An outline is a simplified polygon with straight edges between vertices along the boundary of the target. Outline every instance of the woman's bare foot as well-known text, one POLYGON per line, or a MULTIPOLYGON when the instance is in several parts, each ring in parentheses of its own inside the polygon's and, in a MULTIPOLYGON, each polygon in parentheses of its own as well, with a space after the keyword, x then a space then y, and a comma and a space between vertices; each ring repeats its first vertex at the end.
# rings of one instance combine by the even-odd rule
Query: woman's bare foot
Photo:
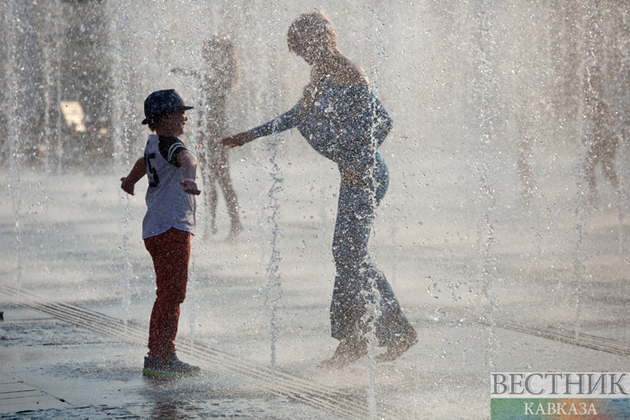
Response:
POLYGON ((360 359, 368 353, 368 348, 367 341, 362 339, 357 340, 354 339, 350 340, 341 340, 332 358, 321 362, 321 367, 340 369, 360 359))
POLYGON ((414 329, 396 339, 388 346, 386 351, 376 356, 376 360, 379 362, 390 362, 395 360, 408 350, 410 348, 418 342, 417 333, 414 329))

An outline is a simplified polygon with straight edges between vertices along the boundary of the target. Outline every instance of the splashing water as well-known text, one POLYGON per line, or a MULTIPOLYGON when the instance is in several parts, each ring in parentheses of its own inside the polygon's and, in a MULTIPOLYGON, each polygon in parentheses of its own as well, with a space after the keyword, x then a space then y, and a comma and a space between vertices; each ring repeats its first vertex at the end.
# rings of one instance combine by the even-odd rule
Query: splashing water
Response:
MULTIPOLYGON (((470 2, 423 2, 419 7, 400 4, 387 8, 375 3, 326 6, 337 26, 341 48, 374 72, 396 127, 381 150, 391 154, 392 184, 387 198, 396 204, 395 216, 378 222, 380 238, 402 244, 384 262, 390 282, 406 293, 412 320, 422 322, 425 312, 445 321, 458 310, 487 316, 481 336, 454 328, 480 352, 445 350, 447 368, 429 364, 443 352, 429 337, 423 349, 413 349, 428 356, 398 361, 396 365, 426 371, 436 376, 460 374, 461 362, 478 378, 507 359, 511 347, 504 344, 503 317, 522 317, 523 323, 575 324, 575 339, 585 340, 590 332, 629 333, 623 326, 601 328, 590 320, 621 308, 613 298, 602 307, 597 299, 614 293, 625 294, 623 252, 627 252, 623 198, 610 195, 608 208, 592 211, 573 190, 587 185, 579 158, 593 134, 584 117, 591 113, 584 96, 596 88, 591 79, 596 65, 609 65, 609 52, 594 47, 600 39, 619 35, 607 18, 604 3, 580 2, 570 11, 559 11, 566 3, 474 1, 470 2), (515 219, 514 202, 521 203, 516 158, 512 102, 518 103, 517 93, 529 90, 546 102, 534 126, 530 154, 536 191, 515 219), (532 304, 516 294, 509 296, 515 307, 501 306, 510 286, 517 292, 540 292, 532 304), (519 234, 532 232, 534 261, 522 257, 530 252, 519 234), (433 283, 434 299, 421 300, 425 283, 433 283), (526 61, 533 62, 519 78, 508 75, 526 61), (534 314, 529 308, 550 307, 559 301, 552 313, 534 314), (587 24, 587 20, 602 25, 603 36, 587 24), (413 275, 430 269, 433 278, 413 275), (408 184, 398 192, 400 176, 408 184), (423 227, 410 221, 423 218, 423 227), (461 300, 460 293, 476 297, 461 300)), ((25 55, 21 47, 29 21, 15 22, 27 6, 15 0, 7 0, 4 16, 6 107, 9 123, 5 145, 8 192, 6 233, 11 266, 6 279, 27 290, 41 286, 71 291, 62 298, 108 303, 111 295, 99 278, 116 279, 125 309, 134 296, 129 286, 152 288, 151 282, 133 276, 135 266, 148 273, 145 259, 134 255, 144 251, 138 237, 133 203, 111 193, 118 246, 112 253, 93 258, 107 267, 119 267, 113 276, 82 257, 93 250, 87 242, 54 249, 54 241, 71 233, 77 221, 62 218, 57 209, 78 209, 77 223, 92 222, 93 210, 80 198, 97 192, 87 186, 84 166, 71 173, 66 166, 76 151, 82 160, 81 136, 62 132, 58 106, 64 94, 64 66, 72 67, 71 42, 65 43, 64 30, 77 16, 66 17, 63 12, 86 2, 49 1, 32 9, 42 25, 38 63, 39 99, 28 104, 18 92, 23 76, 15 73, 25 55), (42 199, 59 194, 59 200, 47 202, 51 214, 38 213, 31 192, 43 187, 42 199), (33 246, 32 221, 48 228, 46 240, 33 246), (40 128, 32 128, 21 112, 28 107, 41 114, 40 128), (39 135, 45 154, 35 155, 28 142, 39 135), (47 178, 30 172, 31 166, 56 176, 47 178), (42 256, 42 267, 33 268, 30 256, 42 256), (77 206, 59 206, 62 197, 77 201, 77 206), (57 275, 64 270, 73 271, 68 279, 57 275), (82 189, 77 196, 69 192, 78 184, 82 189)), ((195 49, 210 32, 231 34, 243 54, 243 89, 230 96, 231 130, 260 119, 261 113, 274 112, 299 93, 303 79, 299 65, 281 55, 270 57, 270 45, 285 48, 284 27, 305 5, 212 4, 189 0, 177 5, 147 1, 133 4, 116 0, 107 3, 109 45, 93 50, 108 57, 110 68, 106 88, 111 131, 101 139, 105 143, 112 139, 113 158, 102 181, 108 189, 137 152, 132 152, 135 134, 144 96, 161 85, 176 81, 167 70, 200 54, 195 49), (280 99, 269 94, 283 91, 280 99)), ((252 163, 238 180, 251 226, 265 232, 235 245, 240 256, 263 248, 262 266, 268 265, 260 299, 235 314, 246 328, 252 328, 250 313, 262 309, 271 333, 255 343, 271 347, 271 364, 277 377, 282 375, 284 303, 293 304, 293 297, 280 300, 295 289, 282 276, 284 268, 311 258, 292 261, 291 240, 282 222, 294 207, 283 195, 295 192, 283 179, 283 152, 303 156, 304 152, 276 137, 271 145, 262 142, 234 152, 234 156, 252 163), (262 171, 272 188, 251 188, 262 171), (271 150, 271 171, 266 169, 271 150)), ((205 340, 205 332, 241 349, 251 336, 238 330, 224 334, 211 323, 232 312, 205 314, 197 299, 205 299, 208 263, 222 265, 221 257, 233 251, 226 244, 216 260, 194 247, 188 297, 190 336, 205 340)), ((371 329, 367 371, 370 379, 352 389, 367 395, 366 418, 375 418, 378 398, 396 392, 377 376, 390 368, 375 365, 375 333, 371 329)), ((303 289, 295 292, 320 314, 325 313, 325 273, 310 284, 318 294, 303 289)), ((428 399, 423 377, 410 379, 409 405, 423 405, 428 399)), ((225 271, 251 285, 255 260, 239 266, 226 264, 225 271)), ((312 329, 318 336, 303 336, 305 349, 329 344, 318 335, 327 327, 324 315, 312 329)), ((173 86, 196 105, 200 87, 186 83, 173 86)), ((366 297, 369 323, 378 318, 375 292, 366 297)), ((624 90, 619 78, 605 78, 616 95, 624 90)), ((332 195, 322 189, 321 197, 312 194, 313 210, 332 195)), ((219 272, 210 276, 232 293, 232 285, 219 272)), ((332 210, 319 208, 322 223, 330 223, 332 210)), ((186 136, 196 138, 195 110, 186 136)), ((330 263, 327 244, 314 252, 330 263)), ((441 334, 443 323, 432 323, 427 332, 441 334)), ((330 226, 312 224, 321 239, 330 226)), ((96 242, 108 222, 99 220, 96 242)), ((313 160, 308 168, 326 169, 313 160)), ((91 58, 82 50, 76 60, 91 58)), ((203 348, 190 348, 200 358, 203 348)), ((131 307, 145 305, 139 298, 131 307)), ((310 194, 302 189, 294 197, 310 194)), ((97 211, 107 212, 105 202, 97 211)), ((521 106, 526 112, 536 105, 521 106)))
POLYGON ((16 260, 17 264, 16 279, 16 286, 20 291, 23 273, 22 236, 22 225, 20 213, 22 208, 21 173, 22 163, 22 154, 20 141, 22 120, 17 110, 20 108, 18 78, 20 63, 17 46, 18 22, 18 11, 16 1, 10 1, 7 6, 8 11, 5 15, 6 26, 9 30, 8 43, 8 52, 9 64, 7 68, 8 90, 8 98, 7 110, 9 153, 10 176, 11 180, 9 186, 10 194, 13 204, 13 229, 16 245, 16 260))
MULTIPOLYGON (((594 83, 593 77, 597 77, 598 60, 596 49, 597 40, 602 34, 601 29, 597 23, 597 18, 599 14, 598 5, 594 2, 589 2, 586 13, 589 22, 584 29, 583 48, 586 53, 583 58, 582 64, 584 71, 582 85, 584 96, 583 100, 580 104, 584 116, 581 128, 586 145, 595 142, 592 121, 596 108, 595 102, 599 101, 600 93, 594 83)), ((576 341, 580 339, 582 311, 581 301, 582 295, 582 289, 585 273, 585 258, 583 246, 585 235, 587 206, 595 197, 588 197, 584 189, 588 182, 584 167, 584 160, 580 165, 578 193, 575 203, 575 211, 576 222, 575 226, 576 240, 572 263, 575 288, 574 292, 575 296, 574 332, 576 341)))
MULTIPOLYGON (((281 170, 277 162, 279 151, 279 147, 282 143, 282 137, 278 134, 274 134, 269 147, 271 154, 269 160, 271 167, 270 174, 272 181, 268 194, 269 203, 267 207, 272 212, 268 219, 268 223, 271 227, 271 238, 270 242, 271 250, 271 254, 268 266, 266 271, 268 282, 264 289, 265 295, 265 302, 270 311, 270 349, 271 351, 270 362, 272 373, 275 375, 277 352, 277 305, 283 294, 281 277, 279 271, 279 265, 282 260, 278 247, 278 243, 280 235, 279 223, 279 216, 280 206, 277 194, 283 190, 283 185, 284 181, 281 170)), ((276 66, 270 65, 269 76, 271 82, 271 86, 276 90, 278 77, 276 73, 276 66)), ((272 104, 277 103, 277 96, 273 95, 270 102, 272 104)), ((273 48, 272 57, 278 60, 275 48, 273 48)), ((277 34, 272 38, 278 38, 277 34)))
MULTIPOLYGON (((112 115, 113 141, 113 157, 115 169, 119 165, 129 169, 133 163, 130 154, 130 133, 123 116, 130 114, 130 104, 126 94, 129 88, 129 78, 130 70, 122 44, 121 36, 127 26, 127 11, 124 2, 116 1, 108 3, 110 16, 114 17, 109 27, 110 45, 109 53, 112 64, 112 80, 114 87, 112 94, 113 111, 112 115)), ((123 204, 122 222, 124 231, 122 235, 122 246, 124 261, 123 270, 119 285, 119 289, 121 293, 121 303, 123 308, 125 328, 130 318, 131 296, 131 283, 135 276, 130 257, 131 253, 130 242, 133 235, 134 226, 132 226, 133 218, 131 207, 131 197, 124 192, 121 197, 123 204)))
MULTIPOLYGON (((367 397, 370 416, 373 420, 377 418, 377 403, 376 382, 378 374, 378 368, 376 358, 376 350, 379 343, 376 334, 376 322, 383 315, 379 305, 382 301, 382 297, 377 287, 376 280, 373 276, 368 276, 369 282, 369 290, 366 297, 367 305, 363 320, 368 326, 368 362, 369 380, 367 397)), ((388 57, 384 47, 385 41, 382 29, 385 24, 377 8, 365 7, 366 12, 375 20, 375 38, 367 37, 368 41, 376 47, 378 61, 372 70, 374 98, 378 97, 378 90, 376 85, 378 81, 379 69, 388 57)), ((375 171, 377 161, 378 141, 374 132, 374 126, 371 126, 371 141, 372 163, 367 177, 371 178, 371 183, 376 186, 375 171)), ((371 205, 374 210, 377 206, 376 187, 371 192, 371 205)), ((375 227, 376 212, 372 221, 372 228, 371 237, 376 237, 375 227)), ((377 106, 373 103, 373 119, 377 118, 376 112, 377 106)))
POLYGON ((271 226, 271 255, 267 271, 268 282, 265 289, 266 304, 270 310, 270 337, 271 359, 271 369, 275 373, 276 360, 277 332, 277 305, 282 295, 282 287, 281 278, 279 272, 279 265, 282 260, 277 247, 279 238, 279 230, 278 221, 280 206, 278 202, 277 193, 281 191, 283 182, 281 171, 276 161, 278 150, 278 138, 274 135, 274 140, 270 146, 272 153, 270 160, 272 167, 271 171, 272 183, 268 193, 270 204, 267 206, 272 212, 269 218, 269 223, 271 226))
POLYGON ((494 364, 494 355, 497 351, 498 342, 495 336, 494 325, 494 314, 497 302, 491 294, 490 290, 496 275, 496 261, 492 254, 492 247, 495 241, 492 217, 496 202, 490 166, 491 159, 494 155, 493 147, 495 140, 492 133, 496 110, 495 105, 498 101, 498 95, 492 59, 494 39, 495 35, 493 31, 494 19, 492 12, 495 8, 494 2, 490 0, 481 0, 473 3, 471 11, 474 19, 477 23, 477 32, 476 58, 475 63, 478 67, 479 74, 475 92, 476 98, 480 102, 478 119, 480 132, 478 155, 476 162, 479 181, 480 200, 482 205, 486 210, 479 218, 477 223, 478 237, 477 247, 479 255, 480 275, 480 288, 484 298, 491 308, 482 310, 490 327, 488 332, 485 364, 491 368, 494 364))

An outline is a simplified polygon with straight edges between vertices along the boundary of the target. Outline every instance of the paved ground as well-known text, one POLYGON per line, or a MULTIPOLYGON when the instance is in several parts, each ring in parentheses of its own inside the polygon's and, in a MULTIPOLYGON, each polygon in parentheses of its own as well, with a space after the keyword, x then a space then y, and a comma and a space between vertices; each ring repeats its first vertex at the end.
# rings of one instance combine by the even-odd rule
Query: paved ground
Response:
MULTIPOLYGON (((69 315, 59 309, 54 317, 43 314, 49 307, 37 310, 5 305, 5 320, 0 326, 0 337, 4 349, 0 355, 0 418, 38 419, 107 418, 210 418, 221 417, 255 419, 310 419, 369 418, 370 367, 366 359, 351 368, 336 372, 324 372, 313 366, 322 355, 316 354, 304 361, 305 366, 284 365, 279 387, 265 363, 226 356, 219 360, 203 344, 191 354, 184 344, 179 344, 185 358, 203 366, 203 373, 198 377, 156 382, 142 377, 140 370, 145 347, 134 342, 135 327, 112 326, 111 319, 96 323, 89 317, 97 312, 86 310, 74 315, 74 324, 58 320, 69 315), (112 330, 108 335, 93 332, 108 324, 112 330)), ((627 371, 630 366, 630 346, 623 342, 590 336, 577 343, 572 332, 541 330, 514 323, 492 328, 479 323, 459 320, 443 312, 444 319, 419 322, 422 342, 397 362, 379 366, 375 380, 376 418, 462 419, 489 418, 488 362, 499 371, 589 371, 609 370, 627 371), (491 350, 488 343, 493 343, 498 347, 491 350), (478 341, 478 346, 468 346, 471 342, 478 341)))
MULTIPOLYGON (((553 190, 529 208, 501 196, 491 208, 483 200, 463 202, 470 188, 438 177, 440 200, 418 201, 393 188, 377 220, 373 244, 374 253, 420 337, 420 343, 394 363, 373 367, 368 358, 342 371, 328 372, 317 366, 335 350, 336 342, 329 337, 328 308, 334 273, 330 252, 335 203, 335 181, 327 170, 317 179, 302 176, 309 169, 288 167, 284 187, 278 194, 282 214, 275 221, 271 219, 269 185, 253 188, 248 182, 238 185, 246 230, 236 243, 204 238, 201 232, 194 238, 191 282, 180 324, 179 354, 204 368, 201 376, 156 384, 141 376, 148 320, 154 291, 150 262, 138 234, 143 209, 142 192, 128 202, 118 194, 116 176, 53 176, 46 180, 33 176, 22 176, 21 209, 16 214, 13 201, 0 202, 3 265, 0 269, 0 310, 5 314, 0 326, 0 418, 233 418, 256 419, 331 419, 350 418, 487 419, 490 415, 489 377, 492 371, 570 372, 585 371, 630 371, 630 317, 627 310, 630 293, 626 254, 630 246, 629 221, 613 206, 604 205, 576 217, 573 191, 553 190), (281 234, 276 246, 281 285, 268 283, 274 222, 281 234), (277 320, 271 328, 272 312, 277 320)), ((256 179, 255 168, 235 179, 256 179)))
POLYGON ((0 377, 0 418, 68 419, 73 418, 207 418, 224 417, 247 418, 305 418, 322 419, 329 418, 325 412, 278 396, 273 392, 257 389, 251 381, 236 374, 231 376, 205 369, 200 376, 169 381, 154 381, 141 376, 141 360, 146 350, 125 340, 112 339, 41 314, 35 311, 11 307, 6 313, 6 318, 1 328, 4 348, 1 359, 3 371, 0 377))

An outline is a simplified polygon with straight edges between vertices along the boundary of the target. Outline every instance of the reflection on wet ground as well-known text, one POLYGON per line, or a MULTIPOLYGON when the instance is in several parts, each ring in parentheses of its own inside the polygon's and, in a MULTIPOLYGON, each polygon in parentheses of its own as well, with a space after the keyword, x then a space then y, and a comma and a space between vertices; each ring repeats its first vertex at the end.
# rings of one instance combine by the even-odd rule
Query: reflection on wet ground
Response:
MULTIPOLYGON (((25 395, 13 395, 11 401, 4 392, 0 399, 0 419, 112 419, 180 419, 203 418, 240 418, 244 419, 285 418, 326 419, 329 415, 303 405, 296 401, 251 388, 252 384, 207 372, 195 377, 156 380, 142 377, 136 360, 123 357, 131 347, 128 343, 111 341, 82 328, 50 318, 10 319, 17 315, 24 316, 34 314, 17 308, 9 308, 9 319, 0 325, 0 338, 6 350, 1 357, 3 366, 14 366, 27 358, 29 362, 25 376, 31 375, 34 369, 37 374, 37 386, 47 389, 51 394, 40 392, 28 402, 23 400, 25 395), (107 401, 107 404, 85 405, 77 402, 82 393, 88 399, 107 401), (58 401, 53 409, 48 401, 58 401), (17 401, 17 406, 8 404, 17 401)), ((36 391, 36 386, 13 379, 4 382, 19 382, 26 388, 36 391)))
MULTIPOLYGON (((92 354, 92 350, 97 352, 96 357, 102 360, 40 361, 46 364, 39 370, 47 377, 79 382, 88 389, 98 389, 98 382, 110 382, 113 378, 135 388, 131 395, 119 389, 116 399, 124 402, 121 406, 93 408, 112 416, 112 412, 122 410, 146 418, 162 419, 230 417, 241 418, 326 418, 333 413, 338 418, 363 418, 371 416, 365 408, 366 398, 333 390, 319 384, 278 371, 272 372, 267 368, 200 345, 193 350, 179 352, 196 363, 201 364, 208 373, 193 377, 164 379, 140 378, 137 365, 110 358, 98 348, 128 344, 142 345, 141 335, 134 335, 134 330, 143 332, 142 337, 146 336, 146 328, 136 325, 130 325, 110 317, 66 304, 37 303, 37 296, 28 293, 28 300, 21 305, 38 312, 51 314, 54 318, 40 320, 32 318, 2 324, 2 340, 10 348, 18 349, 23 347, 44 348, 52 346, 62 350, 72 348, 84 354, 92 354), (123 340, 119 343, 96 338, 92 332, 123 340), (64 319, 72 324, 61 322, 57 319, 64 319), (151 406, 148 416, 145 412, 151 406), (218 381, 216 375, 223 376, 218 381)), ((382 406, 393 418, 408 418, 409 414, 393 407, 382 406)), ((64 418, 59 409, 48 409, 46 414, 54 418, 64 418)), ((18 292, 11 288, 3 288, 4 295, 18 299, 18 292)), ((85 413, 86 407, 66 409, 85 413)), ((23 404, 20 410, 26 410, 29 406, 23 404)), ((178 345, 182 348, 186 345, 180 341, 178 345)), ((14 361, 8 356, 7 364, 14 361)), ((20 416, 30 416, 23 412, 20 416)))

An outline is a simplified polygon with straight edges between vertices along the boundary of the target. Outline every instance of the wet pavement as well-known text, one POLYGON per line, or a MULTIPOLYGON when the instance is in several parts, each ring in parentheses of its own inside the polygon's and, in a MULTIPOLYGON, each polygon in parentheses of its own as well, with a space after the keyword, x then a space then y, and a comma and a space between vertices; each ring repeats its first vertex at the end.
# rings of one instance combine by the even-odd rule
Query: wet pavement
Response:
MULTIPOLYGON (((201 376, 157 383, 141 376, 147 327, 154 291, 150 261, 139 237, 143 206, 142 191, 130 201, 118 194, 116 176, 78 174, 47 178, 23 176, 18 229, 12 202, 0 202, 3 260, 10 263, 0 268, 0 307, 5 319, 0 324, 0 418, 38 419, 109 418, 377 419, 487 419, 490 415, 490 372, 528 372, 630 371, 630 317, 627 310, 630 293, 627 256, 630 228, 614 205, 603 205, 576 218, 572 191, 557 190, 527 209, 508 199, 499 199, 489 211, 482 200, 463 213, 459 200, 414 202, 413 213, 404 213, 406 194, 393 188, 380 210, 372 245, 378 264, 387 275, 408 317, 419 333, 420 342, 395 362, 374 366, 368 357, 339 372, 323 370, 318 363, 331 356, 337 343, 329 336, 328 308, 334 272, 330 250, 336 193, 317 184, 332 185, 337 181, 324 170, 320 179, 302 178, 303 172, 286 174, 287 179, 299 179, 306 185, 286 183, 280 197, 283 211, 277 222, 282 233, 276 249, 280 255, 281 293, 268 282, 267 274, 271 253, 271 224, 265 187, 253 188, 243 180, 256 178, 254 167, 237 176, 246 231, 233 243, 217 237, 204 240, 202 229, 194 239, 191 280, 181 316, 178 349, 181 358, 203 368, 201 376), (484 214, 489 214, 493 240, 478 242, 484 214), (317 196, 317 207, 302 192, 311 188, 317 196), (48 200, 38 200, 45 186, 48 200), (271 327, 271 312, 276 316, 275 329, 271 327), (409 214, 426 216, 412 221, 409 214)), ((466 196, 467 186, 443 182, 444 197, 466 196)))
POLYGON ((0 418, 57 419, 87 418, 91 419, 112 418, 120 419, 133 418, 143 419, 226 418, 262 419, 267 418, 303 418, 324 419, 330 417, 320 411, 255 388, 248 382, 206 370, 199 376, 165 380, 154 380, 141 376, 141 362, 145 348, 122 341, 117 341, 52 318, 42 317, 40 313, 11 306, 1 327, 3 347, 1 362, 3 372, 0 377, 0 418))
POLYGON ((541 338, 537 329, 514 331, 455 319, 443 313, 444 319, 420 321, 421 342, 397 362, 379 366, 376 381, 378 416, 366 416, 366 391, 369 387, 369 368, 365 359, 353 367, 334 372, 324 372, 313 366, 321 355, 315 354, 301 366, 282 366, 290 375, 279 378, 288 383, 289 395, 284 397, 274 386, 273 376, 261 374, 266 365, 244 360, 239 369, 237 358, 228 358, 220 362, 203 356, 209 351, 202 346, 191 354, 182 343, 183 358, 201 365, 204 371, 200 376, 163 381, 152 380, 141 376, 141 361, 146 351, 144 346, 134 343, 132 330, 124 340, 117 334, 98 334, 86 328, 43 315, 40 311, 10 305, 5 307, 5 320, 0 326, 0 338, 3 349, 0 355, 0 418, 14 419, 132 418, 171 419, 207 418, 280 419, 399 418, 435 419, 457 418, 466 419, 489 418, 489 402, 487 358, 491 357, 496 371, 561 370, 570 371, 627 370, 630 366, 627 343, 616 341, 617 347, 602 345, 611 341, 600 340, 600 349, 587 348, 580 343, 569 343, 574 336, 541 338), (499 347, 491 354, 488 343, 495 343, 499 347), (353 415, 346 412, 354 404, 358 407, 353 415), (320 398, 326 399, 331 403, 322 405, 320 398), (471 346, 471 341, 478 341, 479 345, 471 346), (300 396, 292 399, 291 391, 300 396))

